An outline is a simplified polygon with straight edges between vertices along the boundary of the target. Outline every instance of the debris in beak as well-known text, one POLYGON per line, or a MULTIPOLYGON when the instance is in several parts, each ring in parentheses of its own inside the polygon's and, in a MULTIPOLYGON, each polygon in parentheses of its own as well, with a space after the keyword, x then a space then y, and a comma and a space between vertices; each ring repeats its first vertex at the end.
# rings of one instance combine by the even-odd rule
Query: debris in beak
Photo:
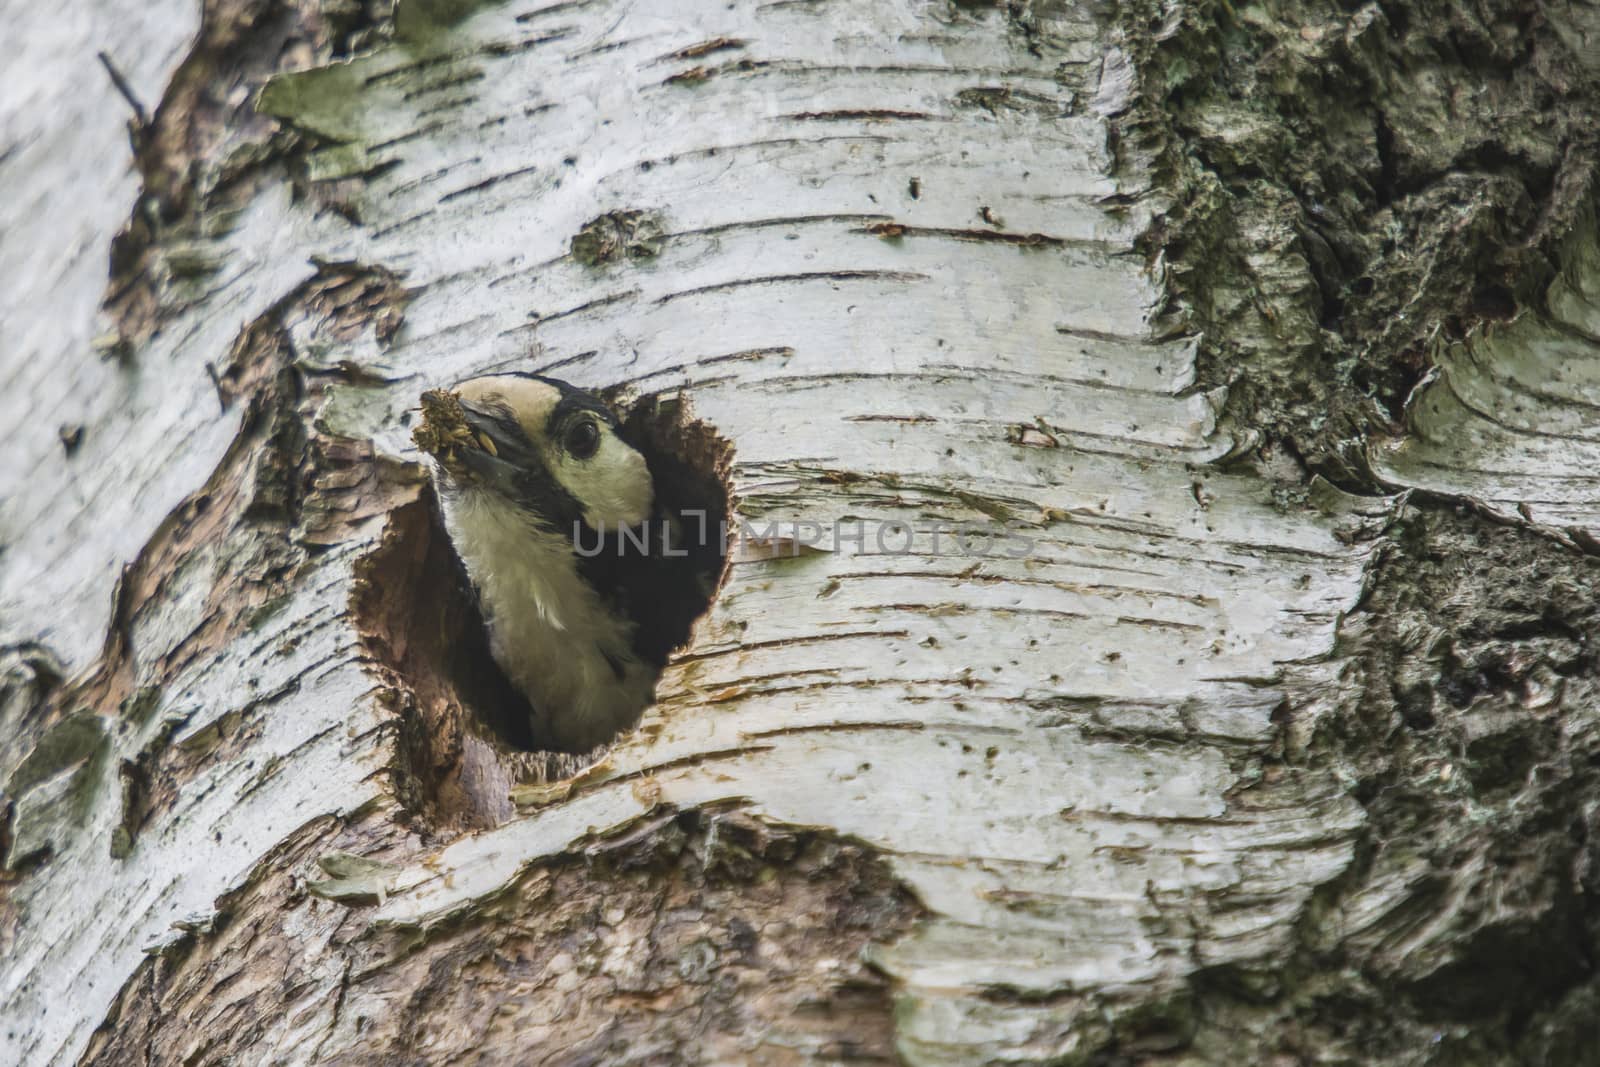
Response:
POLYGON ((492 455, 496 452, 485 435, 473 435, 457 393, 446 390, 427 390, 420 396, 421 420, 413 432, 413 440, 420 449, 447 464, 453 463, 458 449, 481 446, 492 455))

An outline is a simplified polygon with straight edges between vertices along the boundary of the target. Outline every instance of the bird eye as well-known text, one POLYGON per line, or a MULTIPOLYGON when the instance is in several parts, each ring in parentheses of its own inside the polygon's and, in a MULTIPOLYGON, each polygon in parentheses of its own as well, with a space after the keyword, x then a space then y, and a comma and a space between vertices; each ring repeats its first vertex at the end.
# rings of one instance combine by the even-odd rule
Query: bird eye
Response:
POLYGON ((585 460, 592 457, 597 452, 600 442, 600 432, 598 426, 591 420, 585 419, 572 425, 566 432, 563 445, 568 454, 579 460, 585 460))

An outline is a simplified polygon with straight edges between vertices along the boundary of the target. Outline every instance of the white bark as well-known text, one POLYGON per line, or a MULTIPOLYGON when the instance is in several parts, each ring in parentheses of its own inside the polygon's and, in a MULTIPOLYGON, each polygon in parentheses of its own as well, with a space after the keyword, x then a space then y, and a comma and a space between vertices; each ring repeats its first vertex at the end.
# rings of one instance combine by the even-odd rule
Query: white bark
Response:
MULTIPOLYGON (((21 3, 0 8, 7 25, 28 28, 9 56, 0 110, 0 176, 6 192, 0 205, 0 277, 0 326, 6 339, 4 410, 7 461, 0 470, 5 546, 0 609, 7 640, 41 639, 73 669, 89 666, 104 639, 111 588, 122 564, 133 557, 168 512, 214 467, 232 432, 214 417, 216 402, 194 403, 186 421, 174 418, 209 384, 188 374, 135 374, 94 354, 92 344, 102 329, 95 312, 105 292, 109 238, 127 219, 140 187, 128 155, 127 122, 131 113, 95 60, 97 50, 107 50, 147 108, 153 107, 195 28, 198 12, 189 3, 83 3, 62 4, 47 20, 24 14, 21 3), (58 436, 62 423, 93 426, 76 461, 68 462, 58 436)), ((225 337, 238 323, 219 322, 216 327, 225 337)))
MULTIPOLYGON (((878 849, 930 912, 908 936, 875 945, 870 958, 895 979, 897 1044, 907 1063, 1033 1062, 1094 1051, 1138 1013, 1172 1013, 1198 967, 1273 959, 1313 891, 1347 866, 1360 810, 1331 779, 1262 773, 1280 704, 1313 714, 1336 670, 1334 626, 1360 596, 1371 540, 1391 506, 1322 487, 1287 497, 1262 476, 1209 469, 1231 446, 1212 420, 1220 398, 1192 390, 1195 340, 1165 308, 1162 273, 1133 244, 1160 204, 1145 159, 1107 152, 1107 125, 1131 91, 1128 63, 1105 28, 1070 8, 1035 14, 1030 33, 1000 12, 922 3, 589 3, 487 7, 450 30, 271 84, 262 107, 334 142, 312 158, 315 178, 367 173, 356 226, 268 185, 205 251, 224 266, 121 371, 87 346, 106 237, 133 189, 100 169, 123 151, 110 93, 81 96, 86 119, 5 161, 7 250, 7 371, 6 564, 0 582, 8 629, 46 644, 76 671, 93 667, 117 574, 218 466, 241 428, 240 405, 220 417, 206 365, 328 261, 400 271, 414 295, 393 345, 332 343, 313 316, 289 323, 303 365, 353 358, 375 376, 318 393, 315 428, 414 461, 402 417, 422 390, 494 367, 548 368, 581 384, 680 394, 732 444, 739 517, 756 524, 865 520, 865 540, 801 558, 739 561, 640 726, 564 798, 440 846, 408 838, 372 927, 430 927, 488 902, 528 868, 652 810, 739 798, 764 819, 845 834, 878 849), (659 256, 593 268, 572 261, 568 242, 587 221, 609 210, 645 210, 666 220, 659 256), (1034 541, 1027 558, 928 544, 907 555, 878 549, 885 523, 1008 521, 1034 541), (80 452, 66 460, 54 435, 65 410, 88 427, 80 452), (70 286, 24 257, 76 248, 70 286), (41 226, 40 198, 74 212, 71 230, 41 226), (673 54, 724 37, 728 48, 685 59, 673 54)), ((151 687, 153 710, 136 720, 99 706, 111 757, 61 767, 93 797, 82 816, 50 815, 47 781, 18 799, 17 825, 54 849, 10 889, 15 921, 0 986, 0 1060, 72 1063, 150 948, 204 931, 220 896, 253 882, 285 842, 343 821, 392 817, 396 729, 348 616, 352 568, 382 535, 376 514, 307 562, 276 611, 216 650, 185 644, 219 610, 210 593, 243 541, 205 543, 131 611, 127 695, 151 687), (120 763, 152 749, 185 753, 195 770, 114 859, 120 763)), ((324 1060, 361 1048, 360 1020, 388 1009, 381 990, 350 979, 331 956, 256 1047, 263 1059, 324 1060)), ((177 15, 118 46, 151 100, 186 26, 177 15)), ((32 122, 55 129, 58 101, 6 104, 7 144, 32 122)), ((310 959, 347 911, 319 901, 300 929, 310 959)), ((91 29, 62 46, 79 65, 101 42, 91 29)))

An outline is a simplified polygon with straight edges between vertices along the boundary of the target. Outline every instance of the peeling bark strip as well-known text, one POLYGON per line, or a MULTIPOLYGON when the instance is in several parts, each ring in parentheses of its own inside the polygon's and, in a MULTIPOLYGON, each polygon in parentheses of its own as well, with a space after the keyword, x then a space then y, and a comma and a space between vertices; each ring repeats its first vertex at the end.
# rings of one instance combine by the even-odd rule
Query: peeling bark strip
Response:
MULTIPOLYGON (((158 100, 140 168, 160 218, 116 259, 114 366, 80 343, 20 364, 8 427, 38 466, 6 499, 5 618, 29 640, 6 661, 0 842, 19 865, 0 884, 0 1060, 32 1064, 425 1058, 655 1061, 670 1055, 796 1063, 863 1055, 918 1064, 1081 1062, 1172 1051, 1249 1062, 1323 1034, 1313 974, 1354 954, 1380 977, 1338 989, 1352 999, 1405 995, 1417 1048, 1431 1024, 1488 1010, 1454 975, 1511 958, 1525 929, 1545 946, 1580 937, 1587 851, 1548 852, 1501 882, 1486 874, 1513 846, 1446 848, 1432 862, 1471 868, 1448 878, 1376 843, 1409 832, 1385 789, 1438 802, 1471 783, 1456 819, 1586 792, 1517 785, 1587 750, 1581 726, 1510 723, 1495 701, 1572 712, 1546 693, 1593 677, 1589 619, 1551 584, 1560 617, 1506 618, 1486 643, 1472 620, 1421 615, 1471 667, 1445 660, 1482 760, 1419 791, 1407 766, 1360 779, 1327 747, 1380 703, 1386 680, 1434 654, 1385 657, 1351 611, 1406 601, 1374 568, 1419 521, 1349 463, 1323 466, 1356 497, 1255 446, 1307 440, 1294 419, 1330 408, 1327 388, 1262 404, 1310 346, 1303 258, 1336 284, 1337 242, 1289 238, 1246 200, 1243 227, 1210 211, 1225 149, 1266 163, 1272 137, 1238 116, 1158 123, 1190 8, 1112 26, 1068 5, 579 2, 499 5, 413 0, 394 13, 393 39, 349 59, 294 8, 215 7, 176 73, 122 59, 140 99, 158 100), (541 370, 679 405, 727 441, 735 517, 812 551, 742 554, 639 728, 575 780, 518 783, 449 716, 464 690, 425 660, 455 647, 408 432, 422 390, 502 368, 541 370), (1506 890, 1530 899, 1482 921, 1455 910, 1465 949, 1415 934, 1445 893, 1506 890), (1178 238, 1268 233, 1202 286, 1178 238), (1208 144, 1212 179, 1170 166, 1190 141, 1208 144), (71 457, 56 436, 65 397, 86 433, 71 457), (1215 372, 1233 344, 1247 350, 1239 384, 1215 372), (1352 710, 1345 679, 1371 679, 1352 710)), ((1530 395, 1584 436, 1583 386, 1517 375, 1567 350, 1537 322, 1480 382, 1467 369, 1485 348, 1450 356, 1448 386, 1499 425, 1530 395)), ((1585 958, 1569 953, 1497 1022, 1556 1056, 1573 1030, 1539 1015, 1542 999, 1585 990, 1585 958)), ((1582 503, 1546 517, 1522 470, 1490 493, 1466 454, 1448 491, 1593 537, 1582 503)), ((1382 195, 1405 200, 1409 156, 1396 132, 1376 128, 1382 195)), ((1426 430, 1392 451, 1388 480, 1427 487, 1426 430)), ((1401 685, 1411 730, 1450 714, 1401 685)), ((70 193, 70 151, 50 148, 51 177, 70 193)), ((1366 8, 1341 28, 1358 47, 1378 14, 1366 8)), ((1462 537, 1424 526, 1416 558, 1462 537)), ((1443 573, 1418 588, 1424 604, 1454 587, 1443 573)), ((1583 168, 1544 169, 1569 194, 1583 168)), ((1471 431, 1462 452, 1504 458, 1471 431)))

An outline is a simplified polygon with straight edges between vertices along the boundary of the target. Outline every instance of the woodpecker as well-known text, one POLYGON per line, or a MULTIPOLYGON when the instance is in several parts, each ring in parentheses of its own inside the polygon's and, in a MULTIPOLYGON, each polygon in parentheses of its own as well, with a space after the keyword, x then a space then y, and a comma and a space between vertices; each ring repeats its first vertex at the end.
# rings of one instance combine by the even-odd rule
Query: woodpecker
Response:
POLYGON ((653 698, 655 682, 670 650, 685 641, 694 611, 684 612, 672 599, 704 595, 681 542, 683 525, 662 498, 646 456, 626 438, 615 414, 600 397, 559 380, 530 374, 506 373, 466 380, 453 389, 424 392, 416 442, 431 458, 432 475, 445 527, 478 601, 495 662, 533 708, 532 733, 537 747, 587 753, 633 725, 653 698))

